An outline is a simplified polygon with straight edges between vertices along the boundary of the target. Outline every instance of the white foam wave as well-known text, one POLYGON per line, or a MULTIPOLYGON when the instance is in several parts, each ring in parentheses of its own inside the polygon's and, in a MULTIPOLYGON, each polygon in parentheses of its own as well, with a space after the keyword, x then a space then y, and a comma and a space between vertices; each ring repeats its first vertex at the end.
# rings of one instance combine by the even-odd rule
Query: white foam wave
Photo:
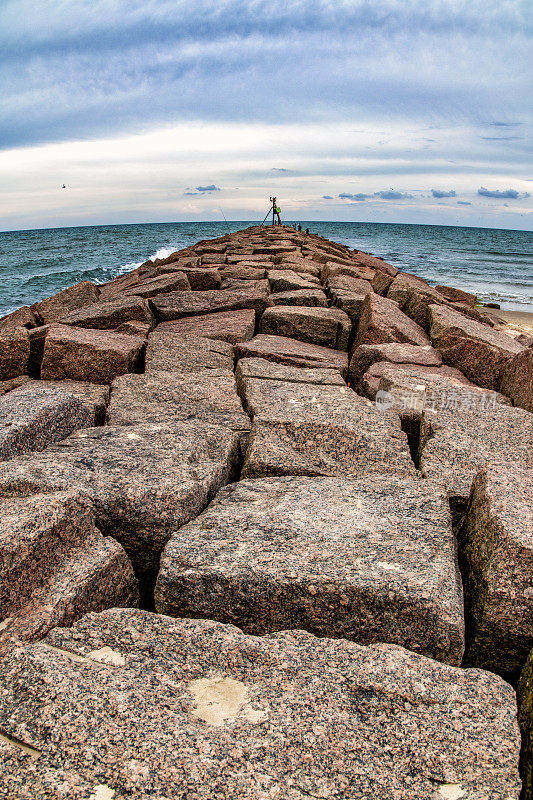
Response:
MULTIPOLYGON (((163 259, 168 257, 180 248, 177 246, 161 246, 151 255, 145 261, 154 261, 157 259, 163 259)), ((116 276, 122 275, 139 268, 144 261, 133 262, 122 265, 114 270, 116 276)))

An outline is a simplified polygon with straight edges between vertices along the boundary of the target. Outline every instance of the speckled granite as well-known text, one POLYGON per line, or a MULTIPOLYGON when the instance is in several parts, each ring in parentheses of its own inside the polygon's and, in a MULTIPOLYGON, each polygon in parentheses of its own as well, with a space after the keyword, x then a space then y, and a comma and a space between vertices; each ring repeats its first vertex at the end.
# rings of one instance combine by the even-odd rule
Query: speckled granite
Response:
POLYGON ((89 615, 70 629, 52 631, 44 643, 26 645, 0 664, 0 728, 41 753, 38 759, 5 742, 0 754, 5 791, 10 800, 84 800, 104 798, 142 800, 146 798, 217 800, 221 798, 295 800, 307 798, 366 800, 437 800, 445 798, 518 800, 520 788, 517 767, 519 744, 515 698, 511 687, 492 674, 447 666, 388 644, 365 647, 346 641, 318 639, 305 632, 286 632, 259 639, 215 622, 171 619, 134 610, 116 610, 89 615))
POLYGON ((138 603, 138 587, 131 564, 122 547, 112 539, 103 537, 94 525, 94 509, 89 498, 78 489, 41 494, 22 497, 3 497, 0 489, 0 653, 4 652, 14 640, 42 638, 53 626, 68 625, 89 611, 98 611, 118 605, 134 605, 138 603))
POLYGON ((208 266, 183 266, 182 270, 189 282, 191 290, 207 290, 220 288, 222 282, 222 278, 218 268, 212 268, 208 266))
POLYGON ((457 288, 442 285, 438 285, 434 288, 450 302, 455 303, 455 302, 468 304, 473 308, 477 301, 477 296, 457 288))
POLYGON ((139 366, 145 347, 145 338, 103 330, 95 330, 73 327, 69 325, 53 324, 46 335, 43 359, 41 367, 41 378, 49 380, 59 380, 66 379, 104 384, 109 384, 119 375, 133 371, 139 366))
POLYGON ((349 382, 356 391, 360 391, 360 383, 363 376, 374 363, 383 362, 417 364, 428 366, 439 366, 443 363, 440 353, 430 346, 418 346, 409 344, 393 343, 383 343, 371 345, 361 345, 352 352, 349 369, 349 382))
POLYGON ((522 738, 522 748, 521 771, 523 786, 523 800, 531 800, 533 796, 533 650, 532 650, 521 673, 517 688, 519 709, 518 717, 522 738))
POLYGON ((255 311, 251 309, 243 309, 239 310, 194 316, 168 322, 163 322, 157 327, 157 331, 171 333, 177 336, 194 335, 228 342, 232 344, 242 341, 247 341, 253 337, 255 328, 255 311))
POLYGON ((295 383, 307 383, 319 385, 331 385, 344 386, 345 382, 338 370, 330 368, 316 368, 316 369, 291 366, 268 361, 260 358, 245 358, 238 361, 235 376, 240 393, 245 389, 245 384, 248 379, 265 379, 295 383))
POLYGON ((397 303, 389 299, 376 294, 368 293, 365 298, 361 308, 357 330, 351 351, 363 344, 377 344, 389 342, 399 342, 422 346, 430 345, 429 338, 423 329, 401 311, 397 303))
POLYGON ((0 332, 0 380, 4 381, 28 373, 28 366, 30 354, 30 339, 28 331, 24 328, 19 327, 13 330, 8 330, 4 332, 0 332))
POLYGON ((407 273, 399 272, 387 290, 387 297, 396 301, 407 315, 423 328, 428 329, 428 308, 430 304, 446 304, 446 298, 439 291, 432 287, 421 277, 407 273))
POLYGON ((469 318, 450 308, 440 305, 429 305, 430 336, 433 346, 441 351, 444 362, 458 368, 473 382, 485 388, 498 389, 501 369, 506 359, 524 350, 523 346, 507 335, 469 318))
POLYGON ((274 305, 291 306, 318 307, 327 307, 327 299, 325 293, 320 289, 301 289, 299 290, 279 292, 271 296, 274 305))
POLYGON ((102 427, 78 431, 60 444, 51 446, 44 452, 20 457, 0 465, 0 495, 39 493, 45 486, 60 490, 81 486, 94 501, 96 512, 96 524, 103 533, 114 537, 124 546, 138 573, 154 569, 158 563, 159 555, 172 530, 198 515, 221 487, 233 477, 239 461, 238 435, 226 428, 212 426, 196 421, 192 423, 143 424, 127 427, 102 427))
POLYGON ((145 369, 147 373, 151 373, 163 371, 173 373, 196 373, 208 369, 228 370, 233 373, 234 359, 233 346, 227 342, 193 335, 178 335, 174 332, 156 330, 149 335, 145 361, 145 369))
POLYGON ((125 333, 140 336, 146 339, 153 326, 147 323, 136 320, 132 320, 120 324, 115 330, 118 333, 125 333))
POLYGON ((462 555, 464 562, 465 590, 471 617, 471 624, 466 663, 496 672, 509 679, 516 679, 533 645, 533 464, 529 469, 506 460, 488 465, 477 474, 474 481, 464 528, 461 535, 462 555))
POLYGON ((38 386, 60 390, 77 398, 88 410, 91 414, 92 421, 86 427, 104 424, 107 406, 110 398, 110 390, 108 386, 86 382, 68 380, 56 381, 49 381, 43 380, 31 382, 36 389, 38 386))
POLYGON ((143 375, 126 375, 116 379, 112 384, 111 397, 107 415, 108 422, 112 425, 130 425, 146 421, 157 422, 165 422, 175 420, 191 421, 196 420, 229 427, 237 431, 246 432, 250 430, 249 418, 244 412, 238 395, 233 373, 227 370, 208 369, 192 374, 186 373, 150 372, 143 375))
MULTIPOLYGON (((330 370, 324 370, 327 379, 318 380, 296 381, 275 380, 270 378, 238 377, 238 383, 245 408, 252 418, 258 414, 267 418, 277 414, 303 421, 309 419, 327 419, 330 414, 339 417, 339 413, 346 413, 346 419, 350 418, 353 401, 361 408, 359 398, 354 399, 354 392, 345 385, 328 381, 327 374, 330 370)), ((310 370, 311 377, 319 370, 310 370)))
POLYGON ((19 327, 23 327, 28 329, 39 326, 42 323, 34 311, 28 306, 23 306, 0 318, 0 333, 5 333, 9 331, 12 331, 19 327))
POLYGON ((235 348, 236 358, 259 357, 273 362, 300 367, 316 368, 329 367, 339 370, 344 378, 347 374, 348 368, 348 358, 346 353, 305 343, 285 337, 260 334, 248 342, 238 343, 235 348))
POLYGON ((259 413, 254 419, 242 474, 246 477, 256 477, 280 475, 314 475, 358 477, 374 473, 407 476, 414 475, 415 469, 409 451, 407 437, 401 428, 399 416, 392 412, 380 410, 370 401, 361 398, 349 390, 332 398, 329 390, 338 390, 343 387, 307 386, 303 384, 291 384, 286 391, 286 401, 279 411, 269 406, 265 414, 259 413), (292 386, 298 387, 298 396, 290 403, 290 390, 292 386))
POLYGON ((154 326, 155 320, 149 301, 135 296, 129 297, 122 295, 112 300, 96 303, 75 311, 61 318, 60 323, 82 328, 108 330, 114 329, 124 322, 135 320, 154 326))
POLYGON ((44 300, 34 304, 31 308, 39 317, 43 324, 49 324, 57 321, 72 311, 77 310, 97 302, 100 298, 101 292, 100 288, 87 280, 65 289, 58 293, 44 300))
POLYGON ((533 417, 529 412, 499 404, 489 391, 485 395, 487 407, 483 409, 483 404, 465 397, 465 402, 472 406, 462 407, 463 401, 459 392, 449 396, 443 408, 427 409, 422 413, 420 444, 420 468, 423 476, 443 482, 452 498, 458 503, 466 504, 475 474, 490 460, 501 459, 518 462, 525 466, 533 467, 533 417))
POLYGON ((92 426, 94 422, 94 412, 71 393, 44 385, 37 381, 32 381, 12 391, 0 398, 0 461, 12 458, 25 452, 43 450, 51 443, 65 438, 77 429, 92 426))
POLYGON ((27 383, 31 380, 28 375, 18 376, 18 377, 3 381, 0 381, 0 397, 17 388, 27 383))
POLYGON ((358 481, 342 478, 306 478, 286 477, 243 481, 224 488, 204 513, 172 535, 162 556, 155 597, 157 611, 168 615, 215 619, 237 625, 246 632, 258 635, 291 628, 305 629, 316 635, 351 639, 362 643, 391 642, 447 663, 460 665, 464 647, 462 593, 448 502, 442 488, 421 480, 372 475, 358 481))
POLYGON ((318 346, 341 350, 347 350, 351 328, 351 320, 341 309, 313 307, 285 306, 275 306, 265 311, 260 321, 260 330, 262 334, 284 336, 318 346))
POLYGON ((269 269, 267 273, 271 291, 272 293, 283 292, 306 289, 313 289, 320 288, 320 281, 312 276, 303 277, 293 270, 289 269, 278 270, 276 269, 269 269))
POLYGON ((185 317, 217 312, 232 311, 243 309, 253 309, 259 317, 267 307, 272 304, 266 289, 254 287, 244 287, 222 291, 212 290, 171 293, 154 297, 153 302, 159 321, 167 321, 185 317))
POLYGON ((505 361, 502 367, 499 387, 500 391, 509 396, 512 400, 514 405, 518 406, 527 410, 533 413, 533 348, 530 346, 521 353, 505 361))
POLYGON ((361 393, 402 412, 412 410, 420 412, 426 407, 439 409, 449 407, 460 410, 494 403, 510 405, 509 400, 502 395, 482 389, 474 385, 457 369, 444 365, 437 367, 409 364, 382 362, 375 362, 364 375, 360 384, 361 393))
POLYGON ((219 265, 220 275, 223 282, 226 279, 249 279, 258 280, 266 278, 266 269, 272 266, 271 262, 270 262, 264 266, 255 264, 256 265, 240 264, 231 265, 221 264, 219 265))
POLYGON ((143 298, 150 298, 159 294, 172 291, 180 291, 191 290, 191 286, 187 277, 182 271, 176 271, 171 273, 150 278, 144 281, 140 281, 135 285, 124 290, 124 296, 128 297, 135 296, 143 298))
POLYGON ((347 291, 343 289, 332 288, 329 291, 332 306, 339 308, 348 315, 354 325, 358 322, 366 295, 372 290, 368 281, 359 281, 363 284, 368 284, 369 289, 358 291, 347 291))

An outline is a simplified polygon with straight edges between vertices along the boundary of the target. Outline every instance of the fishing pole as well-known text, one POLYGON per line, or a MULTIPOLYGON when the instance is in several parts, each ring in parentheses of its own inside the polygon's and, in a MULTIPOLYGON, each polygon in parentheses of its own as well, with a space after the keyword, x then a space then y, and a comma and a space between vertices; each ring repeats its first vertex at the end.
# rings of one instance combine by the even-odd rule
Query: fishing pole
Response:
POLYGON ((229 225, 222 209, 219 206, 219 211, 220 211, 223 217, 225 222, 228 229, 229 234, 231 234, 231 229, 230 231, 229 225))

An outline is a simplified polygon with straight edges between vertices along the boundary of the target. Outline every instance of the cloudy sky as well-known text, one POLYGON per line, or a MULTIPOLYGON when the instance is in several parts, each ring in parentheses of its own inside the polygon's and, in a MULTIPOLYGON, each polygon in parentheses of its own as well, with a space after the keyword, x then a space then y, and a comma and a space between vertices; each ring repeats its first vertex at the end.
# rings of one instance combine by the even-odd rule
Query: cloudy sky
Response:
POLYGON ((277 193, 285 218, 427 223, 532 229, 533 165, 531 161, 531 57, 533 4, 526 0, 153 0, 2 0, 0 7, 0 230, 100 223, 222 219, 261 219, 271 193, 277 193))

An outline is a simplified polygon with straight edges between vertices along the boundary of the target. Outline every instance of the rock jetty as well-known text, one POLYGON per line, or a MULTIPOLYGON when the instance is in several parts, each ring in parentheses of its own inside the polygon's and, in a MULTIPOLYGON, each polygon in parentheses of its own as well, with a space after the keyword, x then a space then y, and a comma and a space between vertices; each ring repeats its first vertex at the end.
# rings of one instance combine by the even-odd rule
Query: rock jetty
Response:
POLYGON ((476 306, 476 297, 453 287, 436 287, 369 254, 287 226, 253 227, 183 249, 98 287, 86 281, 0 320, 0 795, 7 800, 216 800, 247 800, 533 800, 533 347, 501 331, 476 306))

